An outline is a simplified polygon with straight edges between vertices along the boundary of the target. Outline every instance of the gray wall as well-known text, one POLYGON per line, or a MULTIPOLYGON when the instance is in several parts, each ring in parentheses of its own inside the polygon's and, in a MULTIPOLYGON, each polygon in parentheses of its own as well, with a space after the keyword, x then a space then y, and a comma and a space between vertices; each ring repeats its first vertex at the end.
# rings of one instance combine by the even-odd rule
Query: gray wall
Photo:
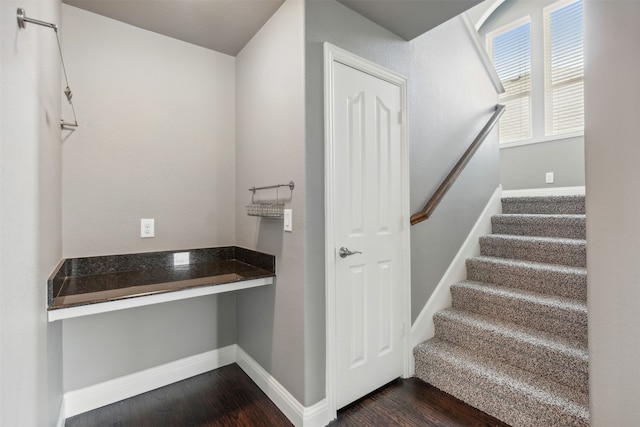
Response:
MULTIPOLYGON (((510 147, 502 147, 500 151, 500 179, 503 190, 576 186, 585 186, 584 136, 575 137, 510 147), (545 184, 545 172, 554 172, 555 180, 554 184, 545 184)), ((479 31, 484 41, 488 33, 529 15, 532 22, 532 42, 538 44, 532 52, 534 71, 533 91, 534 105, 534 115, 533 126, 534 138, 544 137, 544 71, 542 54, 543 44, 543 8, 558 0, 506 0, 487 20, 479 31)))
MULTIPOLYGON (((307 180, 314 183, 308 187, 309 195, 307 248, 310 263, 315 262, 315 277, 308 277, 308 285, 318 292, 318 301, 322 301, 318 289, 323 289, 323 278, 317 260, 322 258, 324 239, 323 228, 324 166, 322 161, 324 150, 323 117, 322 42, 327 41, 406 76, 409 82, 409 96, 411 203, 412 214, 422 207, 491 115, 497 96, 461 20, 455 18, 410 42, 406 42, 336 2, 313 1, 307 3, 306 33, 307 101, 307 180)), ((411 227, 412 273, 412 316, 415 320, 498 184, 498 161, 497 138, 491 134, 430 220, 411 227)))
POLYGON ((640 229, 637 224, 640 213, 640 193, 637 186, 640 181, 640 145, 637 138, 640 133, 640 79, 640 50, 632 48, 640 39, 640 3, 633 1, 600 1, 590 0, 585 3, 586 39, 586 73, 585 77, 586 113, 587 229, 589 337, 589 378, 591 426, 628 426, 637 424, 640 414, 640 364, 637 357, 640 352, 640 312, 637 305, 640 300, 640 229))
MULTIPOLYGON (((68 5, 62 5, 62 41, 80 127, 74 132, 66 135, 63 144, 63 175, 64 257, 71 257, 184 249, 235 244, 235 58, 124 24, 68 5), (139 238, 139 219, 151 217, 156 219, 156 238, 144 239, 139 238)), ((64 325, 64 389, 69 391, 235 343, 235 295, 199 298, 63 321, 64 325)))
POLYGON ((63 143, 63 175, 64 255, 70 257, 182 249, 233 244, 235 240, 235 76, 235 61, 233 57, 141 29, 70 6, 63 4, 63 40, 67 66, 80 126, 63 143), (140 239, 140 218, 155 218, 155 238, 140 239))
POLYGON ((235 320, 236 310, 235 295, 230 293, 176 301, 64 320, 63 324, 64 348, 64 392, 70 391, 89 386, 229 345, 236 344, 235 320))
POLYGON ((53 426, 57 420, 62 398, 62 363, 61 328, 59 324, 48 324, 46 318, 46 279, 60 260, 62 252, 61 211, 60 99, 61 95, 59 58, 54 33, 50 30, 30 24, 24 29, 19 29, 16 20, 16 7, 25 7, 27 15, 51 22, 60 23, 60 4, 53 0, 35 2, 0 1, 0 137, 0 426, 53 426))
POLYGON ((584 136, 553 141, 533 144, 516 147, 502 148, 500 152, 500 177, 503 190, 538 188, 549 187, 568 187, 585 185, 585 175, 584 136), (545 176, 546 172, 554 172, 554 184, 545 184, 545 176))
MULTIPOLYGON (((236 208, 237 244, 276 255, 277 279, 275 285, 238 292, 237 302, 237 343, 244 350, 272 375, 303 405, 315 403, 317 395, 306 392, 305 363, 305 277, 304 273, 305 235, 305 201, 306 195, 304 165, 305 154, 304 139, 304 1, 287 1, 282 6, 239 54, 236 59, 237 74, 236 89, 237 102, 236 119, 237 138, 236 147, 236 208), (288 188, 280 188, 277 196, 284 197, 287 207, 293 209, 293 233, 283 232, 283 220, 248 217, 244 208, 251 200, 250 187, 287 183, 292 180, 296 183, 292 196, 288 188)), ((276 200, 276 190, 257 192, 256 201, 276 200)), ((316 386, 315 390, 324 392, 324 387, 316 386)))

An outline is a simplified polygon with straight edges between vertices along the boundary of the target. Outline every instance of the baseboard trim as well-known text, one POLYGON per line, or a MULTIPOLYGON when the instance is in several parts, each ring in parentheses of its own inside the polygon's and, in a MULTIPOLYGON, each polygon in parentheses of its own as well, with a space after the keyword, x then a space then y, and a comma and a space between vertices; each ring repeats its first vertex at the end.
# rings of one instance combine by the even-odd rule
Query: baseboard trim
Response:
POLYGON ((60 406, 58 420, 57 419, 56 427, 65 427, 66 414, 65 405, 65 401, 63 397, 60 406))
MULTIPOLYGON (((466 259, 480 254, 479 237, 491 233, 491 216, 501 213, 501 204, 502 190, 500 185, 494 192, 449 266, 430 297, 413 324, 411 330, 411 348, 434 336, 435 332, 433 317, 436 312, 451 306, 451 299, 450 288, 453 284, 466 278, 466 259)), ((415 373, 414 361, 412 357, 411 375, 415 373)))
POLYGON ((283 386, 268 372, 239 346, 237 346, 236 355, 236 362, 243 370, 267 396, 285 415, 295 426, 314 427, 326 426, 329 422, 328 405, 327 399, 324 399, 314 405, 309 407, 305 407, 283 386))
POLYGON ((70 417, 171 384, 236 362, 236 344, 185 358, 118 378, 101 383, 65 393, 63 404, 65 418, 70 417))
POLYGON ((586 192, 585 186, 576 186, 572 187, 560 187, 538 188, 532 189, 510 190, 503 190, 502 197, 523 197, 546 196, 557 196, 580 195, 584 196, 586 192))
POLYGON ((192 356, 84 388, 68 392, 64 394, 56 427, 64 427, 65 419, 86 412, 198 375, 236 362, 242 369, 296 427, 321 427, 330 423, 327 398, 309 407, 305 407, 295 399, 291 393, 241 348, 235 344, 229 346, 192 356))

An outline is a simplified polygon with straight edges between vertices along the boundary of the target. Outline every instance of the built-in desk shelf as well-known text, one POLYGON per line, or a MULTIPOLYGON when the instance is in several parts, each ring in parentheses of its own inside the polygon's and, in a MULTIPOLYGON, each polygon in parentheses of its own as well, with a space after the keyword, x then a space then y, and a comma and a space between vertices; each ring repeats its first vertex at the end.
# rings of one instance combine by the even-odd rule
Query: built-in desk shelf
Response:
POLYGON ((273 284, 275 277, 275 256, 237 247, 212 248, 83 258, 64 259, 48 281, 48 321, 53 321, 202 296, 273 284), (189 265, 174 265, 175 252, 189 252, 189 265))

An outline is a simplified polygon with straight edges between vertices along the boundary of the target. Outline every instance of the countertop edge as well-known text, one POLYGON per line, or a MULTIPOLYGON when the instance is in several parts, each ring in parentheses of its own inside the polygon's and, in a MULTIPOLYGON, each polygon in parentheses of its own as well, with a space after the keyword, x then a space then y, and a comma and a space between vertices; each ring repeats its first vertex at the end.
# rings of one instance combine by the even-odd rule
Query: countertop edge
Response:
POLYGON ((120 298, 120 299, 59 308, 47 311, 48 321, 53 322, 59 320, 67 319, 137 307, 173 301, 208 295, 216 294, 267 285, 273 284, 275 276, 270 276, 227 283, 195 287, 172 291, 156 293, 149 295, 140 295, 120 298))

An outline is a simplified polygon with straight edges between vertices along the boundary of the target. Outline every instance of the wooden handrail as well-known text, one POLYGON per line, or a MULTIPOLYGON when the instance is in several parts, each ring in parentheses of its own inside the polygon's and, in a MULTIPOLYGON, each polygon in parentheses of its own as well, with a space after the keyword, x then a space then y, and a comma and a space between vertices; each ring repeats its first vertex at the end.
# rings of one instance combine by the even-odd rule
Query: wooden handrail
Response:
POLYGON ((498 103, 493 114, 486 124, 476 137, 469 147, 461 157, 422 209, 411 216, 410 221, 412 226, 429 218, 440 202, 461 173, 474 154, 491 131, 504 112, 505 106, 498 103))

